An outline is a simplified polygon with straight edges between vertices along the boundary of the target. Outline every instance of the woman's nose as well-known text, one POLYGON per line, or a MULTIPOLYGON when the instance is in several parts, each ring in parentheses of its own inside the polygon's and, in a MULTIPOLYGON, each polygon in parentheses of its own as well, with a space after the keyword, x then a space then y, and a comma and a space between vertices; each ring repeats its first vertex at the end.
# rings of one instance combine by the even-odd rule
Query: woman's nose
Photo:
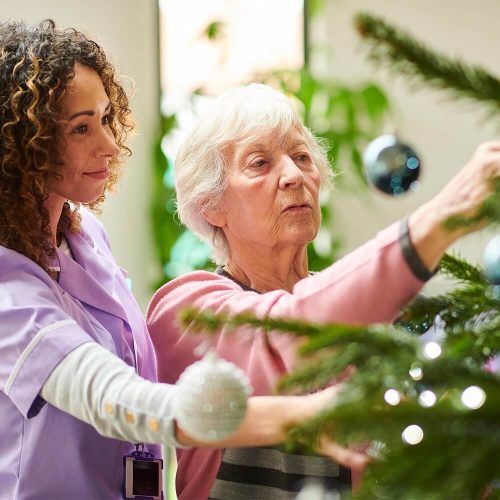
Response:
POLYGON ((102 127, 99 135, 98 142, 98 155, 113 158, 119 154, 120 150, 119 146, 117 145, 116 140, 111 130, 106 127, 102 127))
POLYGON ((281 170, 280 175, 280 189, 287 189, 300 187, 304 182, 304 175, 302 171, 296 164, 291 157, 287 156, 282 158, 280 162, 280 166, 281 170))

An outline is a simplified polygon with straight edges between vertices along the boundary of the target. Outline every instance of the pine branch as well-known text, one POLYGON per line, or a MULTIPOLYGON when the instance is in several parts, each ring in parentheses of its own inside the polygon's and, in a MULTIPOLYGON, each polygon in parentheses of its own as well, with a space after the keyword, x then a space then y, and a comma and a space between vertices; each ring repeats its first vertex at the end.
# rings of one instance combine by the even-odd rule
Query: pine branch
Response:
POLYGON ((403 445, 387 454, 385 460, 372 463, 365 476, 361 489, 357 492, 356 497, 366 499, 396 499, 408 500, 423 499, 427 500, 460 499, 473 499, 486 498, 493 500, 493 496, 482 495, 490 483, 500 476, 496 460, 491 459, 489 452, 494 448, 487 439, 471 437, 459 439, 437 437, 438 441, 433 440, 434 435, 427 433, 423 441, 418 446, 403 445))
POLYGON ((461 282, 466 282, 478 284, 485 284, 486 282, 482 270, 478 267, 471 264, 456 254, 455 255, 445 254, 441 260, 439 272, 449 277, 461 282))
POLYGON ((266 318, 264 319, 259 319, 254 315, 250 313, 244 313, 232 316, 222 313, 215 313, 211 311, 201 312, 194 308, 184 308, 180 314, 180 319, 184 327, 189 326, 195 334, 203 330, 212 333, 222 328, 234 329, 240 326, 251 326, 269 331, 277 330, 297 335, 313 336, 322 331, 323 326, 315 324, 311 322, 305 322, 297 320, 277 319, 266 318))
POLYGON ((353 362, 357 357, 364 358, 368 355, 368 351, 358 344, 347 345, 343 351, 330 349, 325 353, 320 356, 316 356, 302 364, 291 374, 281 379, 277 386, 277 391, 286 391, 299 386, 304 391, 311 392, 320 388, 324 387, 336 377, 342 374, 353 362))
POLYGON ((411 332, 423 333, 433 325, 437 316, 444 322, 447 330, 486 319, 500 313, 500 301, 496 300, 489 292, 490 286, 484 279, 482 284, 471 282, 463 286, 455 289, 447 293, 432 297, 418 296, 403 312, 397 323, 411 332))
MULTIPOLYGON (((415 498, 479 497, 490 482, 500 476, 500 462, 490 459, 500 454, 500 378, 483 370, 483 363, 467 363, 460 357, 451 340, 444 344, 442 353, 437 359, 429 360, 423 354, 422 345, 415 336, 400 328, 390 325, 376 325, 365 327, 342 325, 321 325, 291 320, 258 319, 249 313, 230 318, 222 314, 199 314, 192 310, 184 314, 183 321, 195 330, 208 326, 213 331, 225 327, 249 326, 298 334, 306 334, 309 338, 302 351, 312 357, 307 366, 288 377, 280 387, 315 388, 324 385, 348 366, 356 365, 356 370, 344 383, 341 391, 329 407, 302 425, 289 430, 289 447, 296 450, 312 446, 321 434, 326 433, 342 444, 376 441, 381 444, 381 460, 372 463, 357 494, 362 498, 400 498, 409 500, 415 498), (466 406, 462 391, 472 386, 480 387, 487 397, 476 410, 466 406), (402 433, 409 425, 418 425, 425 435, 421 443, 411 446, 402 440, 402 433), (437 402, 427 408, 419 399, 423 391, 433 391, 437 402), (399 391, 399 402, 390 404, 385 400, 388 389, 399 391)), ((488 339, 493 339, 491 345, 499 345, 500 314, 482 311, 474 316, 474 322, 463 325, 462 332, 455 326, 455 339, 461 339, 460 350, 472 346, 476 349, 488 339)), ((466 284, 458 294, 454 291, 438 302, 442 306, 459 308, 465 297, 474 297, 485 286, 476 284, 477 270, 464 264, 460 259, 449 257, 443 266, 466 284)))
POLYGON ((457 439, 472 437, 477 438, 493 436, 495 446, 500 448, 500 428, 497 423, 500 416, 500 401, 499 396, 500 380, 489 380, 485 387, 487 394, 485 403, 478 409, 467 408, 461 401, 462 391, 455 388, 441 394, 439 399, 432 407, 424 407, 414 398, 402 399, 399 404, 392 406, 384 401, 385 388, 366 394, 361 384, 354 383, 347 385, 334 403, 306 422, 289 430, 290 440, 304 443, 316 442, 322 434, 326 433, 343 445, 358 442, 381 441, 390 447, 398 447, 401 442, 401 432, 408 426, 414 424, 444 437, 448 436, 457 439))
POLYGON ((356 17, 356 27, 361 36, 371 44, 370 58, 378 63, 384 62, 396 72, 428 84, 435 88, 452 90, 457 97, 481 101, 489 105, 494 113, 500 112, 500 80, 490 74, 484 69, 476 65, 467 65, 458 60, 449 58, 430 49, 407 33, 393 26, 381 19, 367 14, 361 14, 356 17))
POLYGON ((483 406, 475 410, 468 409, 461 401, 461 390, 441 391, 438 402, 433 407, 423 407, 414 399, 406 398, 393 407, 384 401, 384 389, 367 393, 359 386, 348 384, 335 404, 305 424, 289 431, 290 440, 300 443, 317 442, 318 436, 325 432, 343 444, 375 441, 381 444, 381 460, 374 461, 365 475, 362 488, 356 496, 363 498, 450 498, 476 498, 491 481, 499 477, 500 464, 491 458, 500 452, 500 429, 497 422, 500 417, 500 381, 492 377, 477 375, 488 396, 483 406), (413 447, 402 440, 402 433, 408 426, 417 424, 423 431, 423 441, 413 447))
POLYGON ((443 295, 431 297, 423 295, 418 295, 402 312, 398 319, 396 320, 396 324, 404 328, 411 333, 422 334, 428 331, 434 325, 436 317, 445 309, 450 306, 450 299, 443 295))
POLYGON ((406 351, 414 352, 415 346, 415 339, 406 332, 401 329, 393 327, 390 325, 373 325, 362 327, 338 324, 327 324, 319 326, 315 336, 300 348, 299 353, 304 354, 313 353, 323 348, 345 346, 354 343, 361 345, 372 354, 377 353, 381 355, 399 355, 406 351))
POLYGON ((491 315, 486 318, 480 318, 476 321, 447 330, 447 335, 444 344, 444 348, 448 356, 457 359, 473 361, 478 366, 483 366, 491 357, 500 353, 500 314, 491 315))

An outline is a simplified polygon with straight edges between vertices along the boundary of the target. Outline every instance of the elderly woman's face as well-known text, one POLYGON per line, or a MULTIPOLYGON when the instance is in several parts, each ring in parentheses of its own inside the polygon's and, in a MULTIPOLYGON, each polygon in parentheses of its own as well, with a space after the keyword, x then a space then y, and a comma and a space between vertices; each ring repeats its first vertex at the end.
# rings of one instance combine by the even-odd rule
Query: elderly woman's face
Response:
POLYGON ((314 239, 319 228, 321 217, 319 203, 320 174, 311 157, 305 138, 295 129, 291 129, 283 140, 274 133, 263 135, 251 143, 242 143, 234 146, 228 166, 227 179, 227 186, 219 213, 220 223, 234 252, 234 242, 249 243, 272 247, 304 245, 314 239))

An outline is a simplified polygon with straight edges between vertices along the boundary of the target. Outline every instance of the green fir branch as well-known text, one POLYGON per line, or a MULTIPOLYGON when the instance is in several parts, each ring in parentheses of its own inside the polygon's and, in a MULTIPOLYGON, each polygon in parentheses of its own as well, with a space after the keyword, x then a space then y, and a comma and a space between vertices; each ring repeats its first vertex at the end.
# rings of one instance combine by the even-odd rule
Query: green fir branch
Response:
MULTIPOLYGON (((493 481, 500 476, 496 460, 492 460, 489 451, 493 448, 487 438, 470 437, 463 439, 446 438, 428 433, 425 439, 418 446, 402 445, 387 454, 385 460, 373 462, 364 476, 364 481, 355 496, 361 499, 388 499, 415 500, 473 499, 486 498, 483 493, 493 481)), ((488 496, 488 500, 493 500, 493 496, 488 496)))
POLYGON ((183 326, 192 328, 194 333, 198 333, 204 330, 212 333, 222 328, 234 329, 240 326, 251 326, 257 328, 261 328, 267 331, 279 331, 286 332, 290 334, 312 336, 316 335, 325 328, 321 325, 297 320, 277 319, 267 318, 259 319, 254 315, 250 313, 244 313, 232 316, 222 313, 215 313, 211 311, 199 311, 194 308, 185 308, 180 314, 180 319, 183 326))
POLYGON ((385 389, 366 394, 361 385, 347 386, 334 403, 306 422, 289 430, 289 439, 302 443, 316 442, 322 434, 326 433, 341 444, 377 441, 382 441, 389 449, 401 445, 401 432, 410 425, 417 424, 424 430, 424 438, 427 431, 444 438, 465 439, 469 437, 480 438, 491 437, 494 445, 500 452, 500 428, 497 423, 500 416, 500 398, 494 393, 500 390, 500 380, 490 386, 486 401, 480 409, 473 410, 466 407, 460 402, 462 392, 454 389, 446 393, 431 407, 425 407, 418 403, 416 399, 403 399, 399 404, 392 406, 385 402, 384 397, 385 389))
POLYGON ((342 374, 349 366, 353 364, 353 360, 359 358, 364 359, 368 354, 368 350, 358 343, 354 343, 346 346, 342 351, 330 349, 320 357, 314 356, 293 372, 280 380, 277 386, 277 391, 286 391, 298 387, 307 392, 311 392, 327 385, 336 377, 342 374))
POLYGON ((472 360, 479 366, 483 366, 491 357, 500 353, 500 314, 489 315, 485 318, 480 318, 465 325, 458 325, 447 330, 444 345, 447 355, 455 359, 472 360))
POLYGON ((437 316, 443 321, 447 330, 466 323, 488 318, 488 314, 495 315, 500 312, 500 302, 490 295, 489 289, 491 285, 483 280, 483 284, 471 283, 453 290, 447 293, 431 297, 419 296, 404 310, 397 323, 412 332, 423 333, 433 325, 437 316))
MULTIPOLYGON (((213 331, 226 327, 248 326, 309 336, 302 349, 308 363, 282 382, 280 388, 312 389, 325 385, 351 365, 357 368, 342 385, 339 393, 324 410, 303 424, 288 430, 288 449, 299 450, 310 449, 324 432, 340 444, 378 442, 380 459, 372 462, 355 497, 364 498, 400 498, 409 500, 422 497, 440 499, 455 495, 459 498, 478 498, 489 484, 500 476, 500 463, 490 458, 500 454, 500 377, 483 370, 484 357, 471 364, 456 349, 458 339, 466 343, 460 345, 461 352, 469 346, 479 350, 479 344, 490 341, 490 348, 499 344, 500 318, 496 311, 491 312, 491 300, 481 313, 467 303, 472 296, 479 303, 480 290, 484 296, 484 285, 475 283, 478 273, 456 257, 445 260, 444 268, 467 285, 437 301, 439 305, 449 309, 443 316, 451 315, 453 309, 462 307, 472 315, 470 321, 450 329, 441 354, 437 359, 426 359, 423 344, 412 334, 394 325, 374 325, 366 327, 343 325, 320 325, 301 321, 277 319, 259 319, 251 314, 242 314, 231 318, 224 314, 198 313, 192 309, 183 315, 184 324, 195 330, 206 328, 213 331), (484 403, 477 410, 466 407, 462 400, 463 391, 470 386, 480 387, 486 395, 484 403), (412 446, 402 440, 402 433, 409 425, 418 425, 425 433, 422 442, 412 446), (432 390, 438 399, 432 407, 425 407, 418 400, 423 390, 432 390), (388 389, 396 389, 400 395, 400 401, 394 405, 388 404, 383 397, 388 389), (416 367, 421 369, 418 377, 414 371, 416 367)), ((426 305, 433 304, 432 299, 424 299, 426 305)))
POLYGON ((437 316, 444 310, 450 306, 450 299, 444 295, 440 295, 432 297, 426 296, 421 294, 416 297, 402 312, 396 322, 396 324, 404 328, 408 331, 412 333, 422 334, 428 331, 434 324, 437 316))
POLYGON ((478 267, 471 264, 456 254, 453 255, 449 254, 445 254, 441 260, 439 270, 439 272, 448 277, 456 280, 460 282, 467 282, 477 284, 482 284, 486 283, 482 270, 478 267))
POLYGON ((449 58, 432 50, 406 32, 391 25, 382 19, 368 14, 359 14, 355 21, 357 30, 364 39, 370 43, 370 57, 374 62, 387 64, 395 72, 425 83, 434 88, 451 90, 458 97, 483 102, 490 106, 495 114, 500 111, 500 80, 479 66, 475 65, 467 65, 456 59, 449 58))
POLYGON ((316 443, 321 434, 326 433, 335 440, 345 445, 355 442, 375 442, 381 444, 381 459, 373 461, 364 477, 363 485, 355 497, 364 498, 448 498, 458 492, 457 498, 476 498, 490 482, 499 477, 500 469, 499 462, 490 460, 500 452, 500 429, 497 422, 500 417, 500 380, 490 377, 489 384, 482 385, 487 394, 487 400, 481 408, 474 410, 466 408, 460 400, 461 392, 455 388, 441 392, 438 402, 430 408, 423 407, 414 399, 404 399, 394 407, 383 401, 384 389, 367 393, 363 388, 363 384, 347 384, 336 403, 303 425, 289 430, 290 441, 297 443, 316 443), (416 424, 424 431, 424 440, 413 447, 402 440, 402 433, 408 426, 416 424), (473 455, 470 460, 462 452, 469 449, 473 455), (481 467, 481 473, 476 474, 476 467, 481 467), (474 470, 474 480, 470 479, 474 470), (469 495, 462 496, 465 491, 469 495))
POLYGON ((232 316, 222 313, 215 313, 211 311, 200 312, 193 308, 186 308, 181 313, 180 318, 182 323, 185 327, 189 326, 194 332, 206 331, 213 332, 223 328, 233 329, 242 326, 261 328, 267 331, 274 331, 309 337, 307 342, 299 348, 299 352, 304 355, 316 352, 325 347, 333 347, 349 345, 353 343, 362 344, 364 348, 371 348, 371 352, 386 355, 400 353, 405 350, 413 351, 415 347, 415 339, 402 329, 387 325, 358 326, 339 324, 320 324, 292 319, 274 318, 257 318, 253 313, 244 313, 232 316))

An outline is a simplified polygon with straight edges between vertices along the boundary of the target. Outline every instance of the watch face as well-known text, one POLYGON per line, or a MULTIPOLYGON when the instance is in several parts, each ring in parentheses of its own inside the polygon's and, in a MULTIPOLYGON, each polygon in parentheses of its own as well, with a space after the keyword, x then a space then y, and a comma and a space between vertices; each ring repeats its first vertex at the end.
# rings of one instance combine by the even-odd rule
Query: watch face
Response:
POLYGON ((133 467, 133 495, 150 496, 159 496, 159 479, 160 473, 158 465, 156 462, 150 462, 134 460, 133 467))
POLYGON ((144 459, 132 456, 127 456, 124 461, 125 469, 125 485, 124 498, 129 499, 139 498, 144 499, 162 499, 162 459, 144 459))

